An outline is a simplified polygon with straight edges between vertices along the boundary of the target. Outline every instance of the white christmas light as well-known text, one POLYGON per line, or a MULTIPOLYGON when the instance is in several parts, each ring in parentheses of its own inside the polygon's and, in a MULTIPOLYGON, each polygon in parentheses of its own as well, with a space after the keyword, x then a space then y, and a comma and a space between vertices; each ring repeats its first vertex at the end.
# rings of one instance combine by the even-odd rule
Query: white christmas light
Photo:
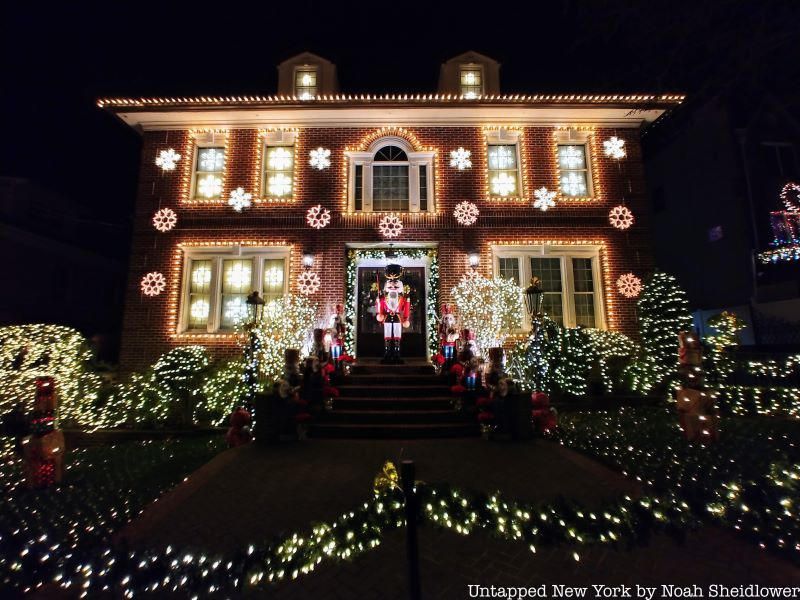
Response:
POLYGON ((280 147, 270 148, 268 162, 270 168, 276 170, 288 170, 292 165, 292 152, 285 148, 280 147))
POLYGON ((780 193, 780 197, 787 211, 794 213, 800 212, 800 185, 793 182, 788 182, 782 189, 780 193))
POLYGON ((331 150, 320 147, 310 151, 310 157, 309 164, 314 168, 321 170, 330 167, 331 163, 330 158, 331 150))
POLYGON ((620 159, 626 157, 626 152, 624 148, 625 141, 613 135, 611 138, 603 142, 605 155, 616 159, 620 159))
POLYGON ((467 201, 464 201, 456 205, 453 213, 454 217, 458 223, 465 226, 469 226, 473 224, 477 221, 479 214, 479 210, 475 204, 467 201))
POLYGON ((620 294, 628 298, 633 298, 638 297, 642 290, 642 281, 632 273, 627 273, 620 276, 617 280, 617 286, 620 294))
POLYGON ((199 179, 198 186, 198 190, 201 195, 210 198, 218 197, 222 191, 222 179, 214 175, 205 175, 199 179))
POLYGON ((622 205, 614 206, 609 213, 609 221, 612 226, 621 230, 629 229, 634 222, 634 217, 632 212, 626 207, 622 205))
POLYGON ((317 273, 312 271, 304 271, 299 274, 297 282, 299 292, 304 295, 310 295, 316 293, 319 289, 321 285, 321 281, 317 273))
POLYGON ((201 299, 196 299, 192 301, 190 308, 190 314, 193 319, 200 320, 206 320, 208 317, 210 309, 208 301, 201 299))
POLYGON ((331 217, 330 211, 319 204, 308 209, 306 217, 307 222, 312 228, 321 229, 325 227, 330 223, 331 217))
POLYGON ((230 193, 228 204, 237 212, 241 212, 243 209, 251 206, 252 194, 245 192, 244 188, 238 187, 230 193))
POLYGON ((505 173, 501 173, 492 179, 492 192, 501 196, 506 196, 516 191, 516 179, 505 173))
POLYGON ((383 216, 379 223, 379 231, 384 238, 396 238, 402 233, 403 225, 399 217, 392 214, 383 216))
POLYGON ((584 152, 581 148, 574 146, 559 146, 559 157, 562 167, 569 169, 583 168, 584 162, 584 152))
POLYGON ((574 172, 565 173, 561 178, 561 186, 562 192, 571 196, 578 196, 585 195, 587 192, 585 176, 574 172))
POLYGON ((554 200, 556 193, 555 191, 549 191, 546 187, 542 187, 534 191, 534 195, 536 199, 533 204, 534 208, 537 208, 544 212, 556 204, 554 200))
POLYGON ((180 154, 176 153, 174 149, 170 148, 166 150, 161 150, 158 156, 155 160, 155 164, 160 167, 164 171, 173 171, 176 167, 176 163, 180 160, 181 156, 180 154))
POLYGON ((159 272, 150 272, 145 275, 140 282, 141 292, 147 296, 157 296, 166 289, 166 278, 159 272))
POLYGON ((268 189, 270 194, 277 197, 288 195, 291 191, 292 187, 292 182, 291 178, 283 174, 277 174, 270 177, 268 181, 268 189))
POLYGON ((162 208, 155 213, 152 221, 155 229, 161 232, 167 232, 174 228, 177 222, 177 215, 171 208, 162 208))
POLYGON ((450 152, 450 166, 458 169, 459 170, 464 170, 470 168, 472 165, 470 158, 472 152, 461 147, 450 152))
POLYGON ((213 148, 203 149, 200 152, 200 167, 206 171, 221 171, 224 167, 224 152, 213 148))

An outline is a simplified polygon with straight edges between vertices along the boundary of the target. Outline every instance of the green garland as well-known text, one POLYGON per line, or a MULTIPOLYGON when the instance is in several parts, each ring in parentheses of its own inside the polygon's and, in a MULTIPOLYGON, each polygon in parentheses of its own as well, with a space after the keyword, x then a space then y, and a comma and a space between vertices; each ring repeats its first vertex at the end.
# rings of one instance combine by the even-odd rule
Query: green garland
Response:
MULTIPOLYGON (((438 351, 437 310, 439 299, 439 274, 438 249, 406 249, 394 250, 395 257, 420 260, 427 257, 430 261, 427 285, 426 313, 428 346, 431 356, 438 351)), ((348 325, 345 338, 345 349, 349 355, 355 357, 355 325, 357 317, 356 310, 356 286, 358 261, 365 259, 380 259, 385 257, 389 249, 350 249, 347 254, 346 273, 345 308, 345 314, 348 325)))

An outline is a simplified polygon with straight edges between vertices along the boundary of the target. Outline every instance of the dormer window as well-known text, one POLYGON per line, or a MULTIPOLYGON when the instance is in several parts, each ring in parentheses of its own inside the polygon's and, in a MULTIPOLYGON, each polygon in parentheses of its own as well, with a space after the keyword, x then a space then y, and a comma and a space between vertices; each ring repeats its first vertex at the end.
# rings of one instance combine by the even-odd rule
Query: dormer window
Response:
POLYGON ((483 95, 483 75, 481 65, 462 65, 460 68, 460 84, 461 94, 464 98, 473 99, 483 95))
POLYGON ((302 100, 307 100, 314 99, 317 95, 317 81, 318 77, 317 68, 312 66, 304 66, 296 68, 295 75, 295 83, 294 88, 295 96, 302 100))
POLYGON ((409 144, 401 138, 388 137, 379 139, 365 152, 351 152, 345 153, 350 160, 349 185, 349 204, 352 210, 358 212, 427 212, 433 210, 433 152, 415 152, 409 144))

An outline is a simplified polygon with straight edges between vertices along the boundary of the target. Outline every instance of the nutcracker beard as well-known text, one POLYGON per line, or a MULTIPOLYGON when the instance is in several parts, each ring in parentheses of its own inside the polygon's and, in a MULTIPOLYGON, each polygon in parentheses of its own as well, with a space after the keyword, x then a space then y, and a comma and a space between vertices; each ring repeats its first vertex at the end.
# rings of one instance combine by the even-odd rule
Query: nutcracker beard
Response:
POLYGON ((378 298, 377 315, 377 320, 384 325, 385 354, 381 362, 385 364, 402 364, 403 362, 400 356, 400 347, 403 327, 409 327, 409 304, 403 292, 403 282, 398 279, 388 279, 384 286, 382 295, 378 298))

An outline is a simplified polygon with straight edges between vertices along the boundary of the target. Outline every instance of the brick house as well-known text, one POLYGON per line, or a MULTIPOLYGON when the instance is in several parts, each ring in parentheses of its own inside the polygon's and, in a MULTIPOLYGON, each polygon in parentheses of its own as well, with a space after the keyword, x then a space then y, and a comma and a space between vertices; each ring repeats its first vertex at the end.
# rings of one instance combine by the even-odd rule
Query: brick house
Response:
MULTIPOLYGON (((619 294, 616 281, 627 272, 643 278, 652 268, 649 216, 639 139, 640 130, 682 100, 681 96, 619 95, 501 95, 498 62, 471 51, 441 65, 438 94, 382 96, 338 93, 335 65, 308 52, 280 64, 277 96, 104 99, 97 103, 143 135, 143 146, 120 360, 123 372, 142 369, 175 345, 205 344, 218 356, 238 352, 233 326, 247 293, 257 288, 267 299, 300 291, 300 279, 320 284, 308 297, 318 305, 319 326, 327 323, 337 303, 344 303, 352 320, 350 351, 364 357, 382 351, 382 341, 364 294, 387 261, 402 264, 415 294, 415 312, 404 342, 404 355, 428 356, 434 313, 466 272, 514 278, 523 288, 534 273, 544 281, 546 310, 565 325, 606 328, 634 334, 635 300, 619 294), (611 226, 610 209, 622 205, 632 212, 636 222, 625 231, 611 226), (463 202, 474 204, 480 212, 474 224, 461 224, 453 211, 463 202), (165 232, 154 226, 154 215, 165 208, 175 212, 177 223, 165 232), (398 236, 388 239, 379 229, 387 216, 403 223, 398 236), (624 142, 624 158, 606 155, 605 143, 614 137, 624 142), (331 218, 323 228, 311 227, 308 212, 316 207, 331 218), (238 212, 229 203, 238 191, 251 195, 249 206, 238 212), (544 187, 556 204, 545 211, 533 207, 544 187), (144 293, 141 283, 147 274, 164 284, 144 293), (174 165, 157 159, 172 148, 181 157, 174 165)), ((521 304, 522 330, 529 320, 521 304)))

